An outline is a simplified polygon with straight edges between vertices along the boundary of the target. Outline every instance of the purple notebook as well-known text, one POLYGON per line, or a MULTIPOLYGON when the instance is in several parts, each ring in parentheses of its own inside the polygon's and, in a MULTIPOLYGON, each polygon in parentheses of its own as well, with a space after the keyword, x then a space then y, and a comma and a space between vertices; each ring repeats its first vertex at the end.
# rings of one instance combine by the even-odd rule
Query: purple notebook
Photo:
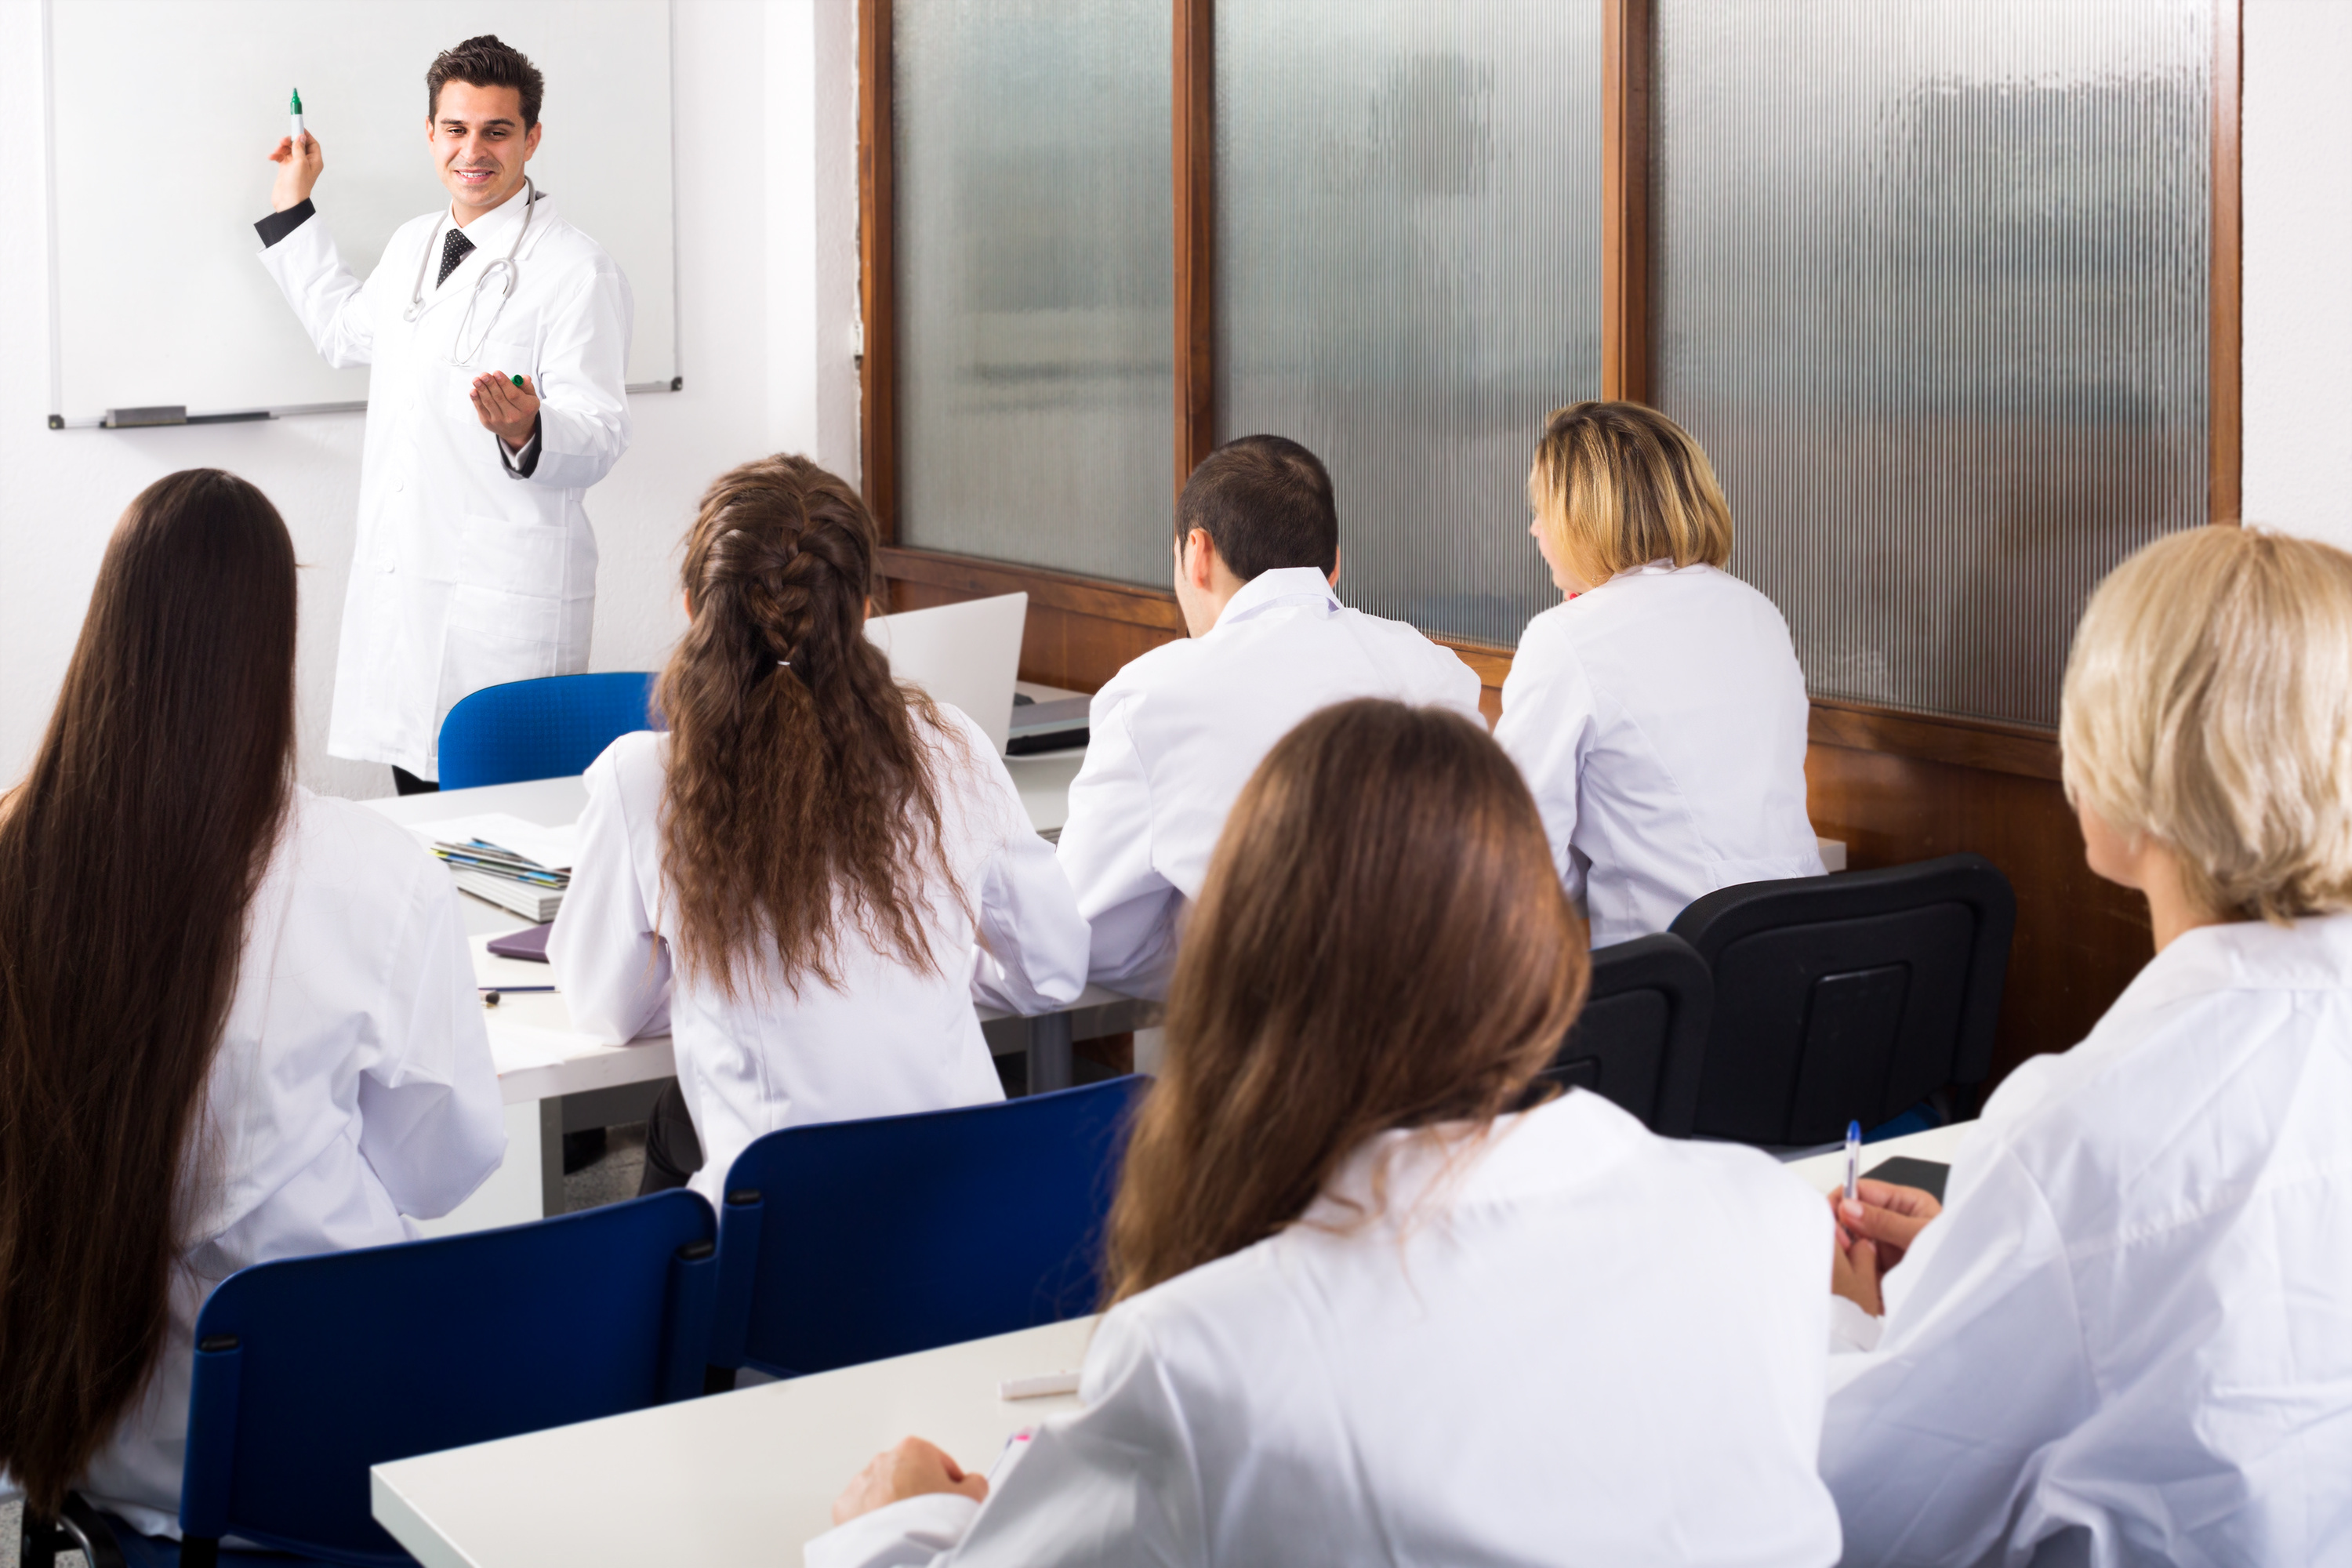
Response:
POLYGON ((496 956, 529 962, 547 963, 546 946, 552 921, 529 927, 495 939, 488 943, 488 951, 496 956))

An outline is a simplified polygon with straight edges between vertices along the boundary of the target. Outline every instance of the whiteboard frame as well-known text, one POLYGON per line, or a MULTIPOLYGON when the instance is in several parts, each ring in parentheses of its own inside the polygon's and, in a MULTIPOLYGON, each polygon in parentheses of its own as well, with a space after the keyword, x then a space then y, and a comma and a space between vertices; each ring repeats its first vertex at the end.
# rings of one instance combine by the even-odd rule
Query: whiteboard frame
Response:
MULTIPOLYGON (((41 0, 42 158, 49 384, 47 426, 50 430, 111 429, 102 415, 68 416, 63 413, 62 324, 60 319, 56 117, 53 0, 41 0)), ((671 137, 672 362, 673 374, 670 379, 625 384, 625 395, 683 391, 682 314, 678 302, 677 148, 677 26, 676 0, 662 0, 664 22, 669 43, 671 137)), ((310 415, 365 413, 369 402, 342 400, 253 408, 185 409, 182 424, 201 425, 252 422, 310 415)), ((176 425, 149 425, 124 428, 173 428, 176 425)))

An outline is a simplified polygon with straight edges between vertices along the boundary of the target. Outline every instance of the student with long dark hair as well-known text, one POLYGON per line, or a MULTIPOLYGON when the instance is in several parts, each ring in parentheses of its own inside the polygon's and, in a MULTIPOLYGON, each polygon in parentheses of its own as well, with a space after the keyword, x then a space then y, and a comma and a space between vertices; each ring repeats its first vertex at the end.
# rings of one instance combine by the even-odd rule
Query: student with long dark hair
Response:
POLYGON ((803 458, 779 456, 744 464, 713 482, 688 534, 682 576, 691 623, 659 682, 656 703, 670 728, 621 736, 589 769, 578 858, 548 954, 576 1020, 627 1039, 669 1020, 680 1083, 648 1130, 646 1188, 693 1181, 714 1203, 732 1159, 759 1134, 788 1125, 950 1108, 1003 1097, 972 1004, 975 996, 1028 1014, 1075 999, 1085 984, 1088 932, 1050 846, 1034 832, 1006 768, 974 720, 893 681, 886 657, 864 635, 878 535, 856 490, 803 458))
POLYGON ((296 563, 283 521, 258 489, 232 475, 203 468, 169 475, 134 499, 110 540, 58 706, 26 779, 0 800, 0 1469, 43 1518, 77 1489, 145 1532, 175 1534, 194 1314, 210 1285, 251 1262, 406 1239, 404 1215, 436 1216, 461 1202, 499 1163, 505 1145, 501 1108, 453 889, 444 870, 404 832, 362 806, 316 796, 293 783, 296 563))
POLYGON ((1111 1298, 1082 1373, 1083 1412, 1047 1419, 990 1482, 915 1438, 880 1458, 835 1505, 840 1528, 808 1544, 811 1568, 946 1562, 971 1564, 1510 1563, 1827 1564, 1838 1556, 1836 1512, 1814 1467, 1822 1411, 1829 1218, 1813 1194, 1754 1150, 1658 1140, 1607 1100, 1580 1091, 1516 1113, 1576 1013, 1588 974, 1580 926, 1553 870, 1537 806, 1506 755, 1474 721, 1370 699, 1322 710, 1273 747, 1234 805, 1176 964, 1163 1075, 1139 1112, 1109 1227, 1111 1298))

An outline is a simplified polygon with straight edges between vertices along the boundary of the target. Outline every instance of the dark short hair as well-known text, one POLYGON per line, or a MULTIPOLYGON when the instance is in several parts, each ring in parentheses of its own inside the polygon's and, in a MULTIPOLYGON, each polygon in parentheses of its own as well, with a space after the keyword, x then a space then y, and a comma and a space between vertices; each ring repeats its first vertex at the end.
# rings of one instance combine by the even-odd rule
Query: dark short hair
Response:
POLYGON ((1204 530, 1234 574, 1245 582, 1271 569, 1313 566, 1328 574, 1337 566, 1338 530, 1333 489, 1324 464, 1304 446, 1276 435, 1253 435, 1234 439, 1216 448, 1192 470, 1177 507, 1177 536, 1181 542, 1195 528, 1204 530))
POLYGON ((525 129, 538 125, 543 95, 543 77, 529 58, 491 34, 469 38, 436 57, 426 74, 429 122, 437 117, 439 93, 446 83, 453 79, 478 87, 510 87, 518 89, 525 129))

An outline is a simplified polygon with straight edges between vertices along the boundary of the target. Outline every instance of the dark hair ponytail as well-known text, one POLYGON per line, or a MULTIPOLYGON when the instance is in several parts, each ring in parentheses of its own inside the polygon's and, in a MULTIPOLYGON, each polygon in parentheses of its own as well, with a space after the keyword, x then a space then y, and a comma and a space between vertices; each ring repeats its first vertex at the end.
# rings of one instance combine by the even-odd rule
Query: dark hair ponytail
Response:
POLYGON ((203 468, 169 475, 132 501, 109 544, 60 698, 28 777, 0 802, 0 1465, 14 1475, 36 1517, 49 1518, 143 1393, 162 1352, 196 1185, 206 1080, 235 991, 251 900, 268 865, 288 805, 294 725, 296 573, 291 543, 278 512, 255 487, 225 472, 203 468))
POLYGON ((930 736, 946 736, 928 699, 894 682, 886 658, 863 634, 877 538, 871 516, 854 489, 802 457, 776 456, 740 466, 709 487, 688 537, 682 574, 693 620, 662 677, 656 700, 672 731, 662 827, 666 876, 676 901, 680 963, 735 993, 740 962, 772 941, 793 988, 807 974, 835 984, 838 919, 845 917, 874 945, 923 969, 938 967, 922 923, 922 868, 934 868, 951 899, 961 899, 945 856, 930 736))

